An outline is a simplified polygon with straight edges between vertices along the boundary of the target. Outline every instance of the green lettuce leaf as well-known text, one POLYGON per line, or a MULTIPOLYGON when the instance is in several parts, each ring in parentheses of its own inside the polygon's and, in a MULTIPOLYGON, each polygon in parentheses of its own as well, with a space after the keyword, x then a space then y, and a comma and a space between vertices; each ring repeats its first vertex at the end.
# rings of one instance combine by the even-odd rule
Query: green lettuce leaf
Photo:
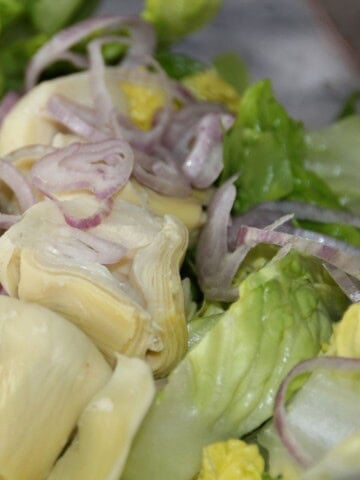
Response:
POLYGON ((306 160, 306 166, 327 182, 327 183, 338 196, 341 204, 357 214, 360 214, 360 191, 359 187, 360 181, 360 116, 356 115, 348 117, 333 124, 328 127, 319 130, 308 132, 306 136, 307 153, 306 160))
MULTIPOLYGON (((285 110, 275 98, 269 80, 263 80, 247 89, 240 103, 238 116, 234 125, 224 136, 224 167, 221 179, 221 183, 234 175, 238 175, 236 182, 237 194, 234 206, 234 213, 244 212, 262 202, 285 199, 303 201, 327 208, 338 209, 346 209, 345 197, 339 195, 340 189, 333 188, 331 173, 325 173, 329 163, 334 172, 342 169, 339 155, 341 147, 335 145, 336 140, 332 135, 334 127, 330 127, 329 132, 306 134, 302 124, 289 117, 285 110), (325 164, 329 148, 333 148, 333 161, 329 159, 326 167, 325 164), (325 147, 327 141, 331 147, 325 147)), ((356 246, 360 246, 360 231, 352 226, 314 222, 298 222, 299 226, 327 234, 351 243, 356 246)), ((354 153, 359 141, 351 143, 354 153)), ((353 189, 358 193, 358 183, 353 182, 353 189)), ((345 169, 351 177, 350 165, 345 169)), ((352 169, 354 164, 350 160, 352 169)))
POLYGON ((213 63, 218 74, 227 82, 232 85, 241 95, 249 85, 250 81, 250 77, 248 69, 243 60, 239 56, 236 52, 225 52, 217 56, 213 59, 213 63))
POLYGON ((178 0, 174 1, 162 0, 145 0, 145 8, 142 14, 144 19, 153 24, 158 34, 158 39, 161 44, 168 44, 178 40, 201 27, 210 21, 218 11, 221 5, 223 0, 178 0))
POLYGON ((338 116, 339 120, 347 117, 350 116, 357 114, 358 110, 358 106, 360 101, 360 90, 354 90, 348 97, 345 101, 345 102, 338 116))
POLYGON ((167 74, 169 76, 174 79, 179 80, 189 75, 193 74, 202 70, 205 68, 203 63, 190 57, 187 55, 175 52, 173 52, 168 49, 163 48, 158 50, 156 54, 156 58, 160 64, 167 74))
POLYGON ((170 376, 168 383, 155 400, 134 442, 122 480, 191 480, 200 467, 202 447, 213 442, 244 435, 256 428, 271 416, 275 393, 281 381, 292 366, 301 360, 316 355, 322 343, 328 339, 331 331, 331 316, 322 300, 322 287, 325 283, 333 292, 333 302, 339 301, 345 309, 347 301, 317 261, 291 251, 287 256, 269 263, 259 271, 249 275, 240 285, 240 298, 227 309, 213 326, 191 350, 170 376))

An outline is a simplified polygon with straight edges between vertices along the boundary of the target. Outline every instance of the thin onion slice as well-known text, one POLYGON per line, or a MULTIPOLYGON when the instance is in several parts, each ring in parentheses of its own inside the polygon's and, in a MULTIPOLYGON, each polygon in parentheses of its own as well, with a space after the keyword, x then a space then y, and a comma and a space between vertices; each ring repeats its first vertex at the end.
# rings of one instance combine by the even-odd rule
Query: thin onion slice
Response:
POLYGON ((360 228, 360 217, 350 212, 326 208, 303 202, 291 201, 281 201, 277 202, 267 202, 259 205, 256 209, 274 212, 276 212, 279 216, 288 213, 293 213, 295 218, 302 220, 307 220, 324 223, 333 223, 347 225, 351 225, 360 228))
MULTIPOLYGON (((8 186, 9 186, 14 193, 21 212, 23 212, 35 204, 36 200, 30 184, 22 173, 13 165, 9 162, 4 160, 0 160, 0 180, 4 182, 8 186)), ((0 213, 0 229, 6 229, 21 219, 21 215, 15 215, 0 213)))
POLYGON ((204 116, 199 122, 196 129, 194 144, 186 158, 181 169, 194 186, 201 189, 211 186, 218 177, 223 168, 223 134, 234 124, 234 117, 226 114, 221 114, 211 113, 204 116))
POLYGON ((231 253, 228 249, 228 227, 230 220, 230 214, 236 195, 236 190, 233 184, 235 177, 232 177, 219 188, 214 195, 210 203, 208 210, 208 221, 201 231, 198 243, 196 257, 196 264, 198 280, 206 299, 220 301, 234 301, 238 296, 238 288, 231 285, 237 271, 241 263, 249 251, 251 247, 241 245, 231 253))
POLYGON ((360 279, 360 252, 356 253, 352 251, 345 251, 330 245, 324 244, 302 237, 282 232, 255 228, 248 226, 241 226, 238 232, 237 241, 237 245, 244 245, 249 247, 253 247, 258 244, 265 243, 282 246, 289 244, 297 250, 306 254, 314 256, 342 270, 348 274, 360 279))
POLYGON ((275 399, 274 412, 274 423, 278 434, 283 444, 294 459, 298 464, 305 468, 310 467, 314 461, 305 451, 289 427, 287 422, 285 405, 287 390, 292 380, 303 373, 310 373, 318 369, 335 370, 350 372, 360 372, 360 359, 341 357, 323 356, 306 360, 296 365, 287 375, 280 386, 275 399))
POLYGON ((50 99, 46 107, 46 111, 48 116, 65 127, 71 132, 83 138, 94 142, 104 140, 112 136, 110 133, 106 134, 96 125, 97 121, 95 111, 89 108, 74 102, 61 95, 53 95, 50 99))
POLYGON ((135 164, 133 174, 138 182, 164 195, 179 197, 184 197, 190 195, 191 191, 191 187, 189 182, 185 177, 171 156, 170 152, 164 147, 158 146, 151 155, 141 151, 135 150, 135 164))
POLYGON ((357 303, 355 302, 360 302, 360 284, 355 278, 351 277, 341 270, 331 265, 325 263, 324 266, 328 272, 335 282, 352 302, 357 303))
POLYGON ((98 209, 92 214, 88 216, 84 217, 80 217, 76 216, 68 211, 66 207, 66 202, 62 202, 57 199, 53 196, 47 195, 50 199, 54 201, 62 213, 67 224, 72 227, 79 229, 84 230, 95 227, 101 224, 104 219, 110 214, 112 210, 113 202, 111 198, 101 201, 98 209))
POLYGON ((4 120, 7 115, 17 102, 21 95, 14 91, 10 91, 4 96, 0 103, 0 127, 4 120))
POLYGON ((77 228, 70 228, 59 230, 59 241, 52 244, 51 247, 63 255, 69 258, 73 258, 91 263, 95 262, 104 265, 114 264, 121 260, 126 255, 127 250, 124 246, 100 237, 94 233, 87 232, 80 230, 77 228))
POLYGON ((133 54, 152 54, 155 46, 155 35, 152 27, 147 23, 136 16, 114 16, 87 20, 63 30, 52 38, 49 42, 39 49, 37 53, 33 56, 26 73, 26 89, 29 90, 36 84, 43 70, 53 62, 63 59, 70 60, 78 66, 87 66, 88 64, 86 57, 82 57, 69 51, 72 47, 88 36, 92 33, 104 29, 114 29, 118 27, 125 27, 129 31, 132 41, 130 44, 130 49, 133 54))
POLYGON ((34 165, 31 172, 33 184, 43 193, 49 195, 60 192, 83 189, 93 192, 98 199, 108 199, 122 187, 128 180, 132 172, 134 159, 132 149, 125 141, 113 139, 100 142, 87 144, 75 143, 47 155, 34 165))

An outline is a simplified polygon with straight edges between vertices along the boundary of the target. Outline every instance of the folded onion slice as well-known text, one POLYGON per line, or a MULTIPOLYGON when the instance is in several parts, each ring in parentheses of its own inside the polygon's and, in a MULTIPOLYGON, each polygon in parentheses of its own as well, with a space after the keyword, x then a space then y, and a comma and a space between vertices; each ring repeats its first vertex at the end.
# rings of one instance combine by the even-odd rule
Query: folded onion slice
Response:
MULTIPOLYGON (((26 73, 26 89, 29 90, 35 85, 43 70, 52 63, 59 60, 69 60, 78 65, 86 68, 88 64, 86 57, 68 51, 76 44, 95 31, 121 28, 125 27, 130 34, 130 52, 137 55, 142 54, 152 54, 155 44, 155 37, 153 28, 147 23, 136 16, 113 16, 86 20, 59 32, 33 56, 26 73)), ((128 37, 124 37, 125 44, 129 41, 128 37)))
POLYGON ((355 358, 323 356, 303 361, 294 367, 287 375, 281 385, 276 396, 274 410, 274 423, 279 436, 282 442, 296 462, 306 468, 312 466, 313 459, 307 454, 289 428, 286 418, 286 411, 285 406, 286 394, 291 381, 301 374, 315 371, 319 369, 332 370, 347 372, 360 372, 360 359, 355 358))

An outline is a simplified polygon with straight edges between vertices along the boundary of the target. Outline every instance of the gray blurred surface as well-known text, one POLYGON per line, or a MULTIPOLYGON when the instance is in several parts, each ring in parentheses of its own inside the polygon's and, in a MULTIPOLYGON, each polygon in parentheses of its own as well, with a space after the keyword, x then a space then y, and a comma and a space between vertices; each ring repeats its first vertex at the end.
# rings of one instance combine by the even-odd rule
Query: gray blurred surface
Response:
MULTIPOLYGON (((359 87, 359 76, 340 46, 316 17, 308 2, 304 0, 225 0, 222 9, 213 22, 181 43, 176 46, 176 50, 188 53, 195 57, 209 61, 216 54, 226 50, 236 50, 247 63, 254 80, 265 77, 271 78, 277 95, 291 113, 309 126, 317 126, 328 123, 335 117, 345 97, 354 89, 359 87)), ((99 14, 118 13, 139 13, 143 7, 143 1, 135 0, 103 0, 99 14)))

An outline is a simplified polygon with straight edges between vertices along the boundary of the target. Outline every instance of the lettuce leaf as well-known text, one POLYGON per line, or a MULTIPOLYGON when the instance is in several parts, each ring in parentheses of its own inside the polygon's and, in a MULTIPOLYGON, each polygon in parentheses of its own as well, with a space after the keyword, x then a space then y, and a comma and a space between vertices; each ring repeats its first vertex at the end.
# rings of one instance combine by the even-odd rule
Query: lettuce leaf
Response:
POLYGON ((161 0, 145 0, 145 8, 142 14, 144 19, 153 24, 158 34, 158 39, 161 44, 167 44, 172 43, 178 40, 201 27, 210 21, 218 11, 221 5, 223 0, 179 0, 175 1, 161 0))
MULTIPOLYGON (((221 183, 234 175, 239 175, 236 181, 237 195, 234 205, 234 213, 244 212, 262 202, 284 199, 302 201, 333 209, 346 209, 346 203, 343 196, 339 197, 340 189, 333 188, 331 173, 325 172, 329 165, 335 171, 342 170, 339 147, 334 145, 336 141, 331 137, 332 129, 320 138, 314 133, 306 135, 303 125, 289 117, 285 110, 275 98, 269 80, 262 80, 247 89, 240 103, 239 112, 234 126, 224 136, 224 167, 221 179, 221 183), (328 150, 324 151, 326 141, 331 143, 333 149, 339 153, 325 166, 328 150)), ((360 247, 360 232, 355 227, 335 224, 324 224, 317 222, 299 222, 300 226, 328 234, 360 247)), ((352 186, 355 194, 358 184, 353 181, 352 186)), ((352 143, 354 154, 359 141, 352 143)), ((346 170, 351 177, 350 164, 346 170)), ((350 160, 352 169, 355 163, 350 160)), ((360 171, 357 167, 356 172, 360 171)))
POLYGON ((220 54, 216 56, 213 60, 213 64, 217 72, 225 81, 231 85, 241 94, 242 94, 249 85, 250 81, 250 77, 248 69, 244 62, 239 56, 236 52, 229 51, 220 54))
POLYGON ((240 285, 240 299, 229 307, 195 346, 189 352, 185 358, 171 374, 167 385, 159 393, 142 425, 133 445, 123 478, 125 480, 154 480, 191 480, 200 467, 202 447, 210 443, 228 438, 242 436, 256 428, 271 416, 275 392, 288 370, 299 361, 317 354, 322 343, 328 339, 331 331, 331 316, 322 300, 322 288, 325 284, 333 293, 333 302, 340 302, 345 309, 347 301, 317 262, 292 250, 287 256, 269 263, 260 270, 249 275, 240 285))
POLYGON ((321 176, 338 196, 341 204, 357 214, 360 214, 360 192, 359 188, 360 180, 360 116, 355 115, 348 117, 322 129, 308 132, 306 136, 307 153, 306 160, 306 166, 319 176, 321 176))

